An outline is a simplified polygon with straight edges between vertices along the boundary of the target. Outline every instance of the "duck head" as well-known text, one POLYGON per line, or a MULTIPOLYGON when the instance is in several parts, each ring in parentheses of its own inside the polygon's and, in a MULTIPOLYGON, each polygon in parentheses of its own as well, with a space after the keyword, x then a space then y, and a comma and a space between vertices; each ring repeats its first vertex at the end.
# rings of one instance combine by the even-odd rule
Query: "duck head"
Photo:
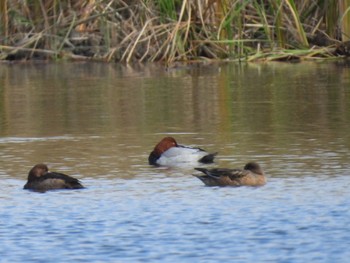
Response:
POLYGON ((258 163, 254 162, 250 162, 248 163, 244 166, 244 170, 249 170, 254 173, 258 174, 263 175, 264 173, 262 169, 258 163))
POLYGON ((36 180, 48 172, 48 168, 47 165, 43 164, 36 164, 29 172, 28 177, 28 181, 31 181, 36 180))
POLYGON ((176 141, 173 137, 165 137, 156 145, 153 151, 155 154, 159 156, 164 152, 173 147, 177 147, 178 145, 176 141))
POLYGON ((157 161, 158 159, 164 152, 173 147, 177 147, 178 145, 176 141, 173 137, 165 137, 156 145, 154 149, 150 154, 148 160, 150 165, 157 165, 157 161))

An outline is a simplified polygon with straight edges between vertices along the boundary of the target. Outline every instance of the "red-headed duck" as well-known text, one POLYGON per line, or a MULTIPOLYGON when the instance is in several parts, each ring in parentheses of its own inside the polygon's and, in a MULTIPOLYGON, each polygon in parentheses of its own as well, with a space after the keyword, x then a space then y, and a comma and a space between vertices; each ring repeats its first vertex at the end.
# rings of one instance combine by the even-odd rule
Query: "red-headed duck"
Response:
POLYGON ((264 173, 259 164, 254 162, 250 162, 245 165, 244 170, 240 169, 214 168, 215 169, 196 168, 194 169, 204 173, 206 175, 193 175, 202 181, 205 185, 210 186, 261 186, 266 184, 266 178, 264 173))
POLYGON ((28 182, 24 185, 24 189, 28 189, 40 192, 44 192, 48 190, 61 189, 79 189, 84 188, 78 179, 72 177, 61 173, 51 172, 48 169, 47 165, 43 164, 37 164, 29 171, 28 178, 28 182))
POLYGON ((150 165, 163 166, 171 166, 192 163, 196 164, 201 163, 213 163, 214 158, 217 153, 209 153, 203 150, 204 149, 190 147, 188 146, 178 145, 176 141, 173 137, 165 137, 156 145, 154 149, 150 154, 148 160, 150 165))

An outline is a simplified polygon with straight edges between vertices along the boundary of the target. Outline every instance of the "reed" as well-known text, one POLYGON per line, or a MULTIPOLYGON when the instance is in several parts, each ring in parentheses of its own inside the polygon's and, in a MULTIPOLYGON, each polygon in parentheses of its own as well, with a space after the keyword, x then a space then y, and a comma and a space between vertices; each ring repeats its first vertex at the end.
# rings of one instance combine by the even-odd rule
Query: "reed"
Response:
POLYGON ((54 0, 1 0, 0 5, 0 59, 76 59, 131 62, 138 61, 163 61, 170 64, 176 61, 188 61, 208 59, 253 60, 263 59, 267 60, 325 58, 348 54, 337 52, 343 41, 349 40, 350 32, 350 0, 331 1, 317 0, 159 0, 66 0, 62 1, 54 0))
POLYGON ((8 25, 9 21, 8 14, 7 9, 8 11, 7 2, 6 0, 4 1, 0 1, 0 15, 1 19, 0 24, 0 32, 4 39, 4 42, 5 44, 8 37, 9 32, 8 31, 8 25))
POLYGON ((341 27, 342 37, 343 40, 348 41, 350 40, 350 0, 340 0, 339 3, 339 11, 341 27))

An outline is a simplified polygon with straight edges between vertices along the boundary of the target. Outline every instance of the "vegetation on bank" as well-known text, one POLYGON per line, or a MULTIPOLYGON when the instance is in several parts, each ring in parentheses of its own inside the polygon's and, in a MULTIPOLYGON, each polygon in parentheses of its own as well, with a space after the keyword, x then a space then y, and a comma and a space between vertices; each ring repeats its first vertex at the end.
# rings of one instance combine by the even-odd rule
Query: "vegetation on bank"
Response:
POLYGON ((256 60, 281 60, 311 58, 326 58, 342 56, 350 56, 350 0, 329 1, 325 0, 61 0, 1 0, 0 5, 0 60, 37 59, 69 59, 131 62, 136 61, 163 61, 167 63, 205 59, 256 60))

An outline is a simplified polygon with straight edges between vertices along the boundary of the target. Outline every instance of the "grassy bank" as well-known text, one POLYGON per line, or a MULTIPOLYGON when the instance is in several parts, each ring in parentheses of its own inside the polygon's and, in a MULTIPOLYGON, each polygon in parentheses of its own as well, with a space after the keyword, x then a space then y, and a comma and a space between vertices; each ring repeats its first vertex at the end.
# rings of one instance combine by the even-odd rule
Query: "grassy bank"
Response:
POLYGON ((114 61, 130 62, 137 61, 163 61, 167 63, 205 59, 260 60, 276 60, 329 58, 350 55, 350 0, 329 1, 324 0, 189 0, 64 0, 1 0, 0 5, 0 56, 0 60, 33 59, 64 59, 114 61))

